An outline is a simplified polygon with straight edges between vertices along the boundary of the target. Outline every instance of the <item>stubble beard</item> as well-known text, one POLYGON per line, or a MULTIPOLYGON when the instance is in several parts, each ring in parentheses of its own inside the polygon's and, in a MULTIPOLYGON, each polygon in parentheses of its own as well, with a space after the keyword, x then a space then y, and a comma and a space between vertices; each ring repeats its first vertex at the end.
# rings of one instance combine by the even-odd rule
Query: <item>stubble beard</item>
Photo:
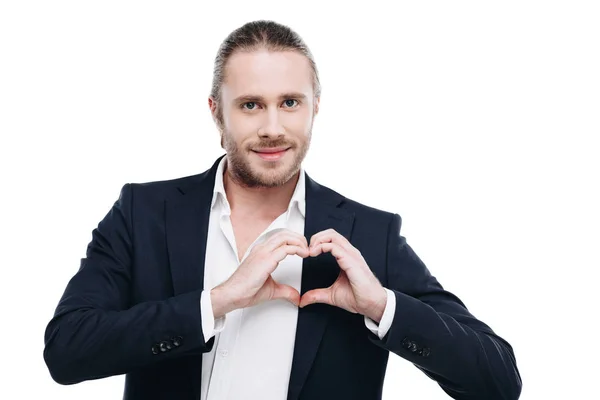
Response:
POLYGON ((285 184, 297 174, 306 155, 310 146, 312 131, 312 125, 305 141, 293 144, 285 140, 277 140, 269 142, 261 142, 255 145, 258 148, 271 147, 290 146, 289 153, 284 155, 286 159, 292 156, 292 161, 286 160, 282 160, 274 162, 261 162, 260 158, 249 149, 241 149, 233 139, 231 134, 224 130, 223 133, 222 144, 227 154, 226 157, 227 172, 233 181, 241 186, 249 188, 271 188, 281 186, 285 184))

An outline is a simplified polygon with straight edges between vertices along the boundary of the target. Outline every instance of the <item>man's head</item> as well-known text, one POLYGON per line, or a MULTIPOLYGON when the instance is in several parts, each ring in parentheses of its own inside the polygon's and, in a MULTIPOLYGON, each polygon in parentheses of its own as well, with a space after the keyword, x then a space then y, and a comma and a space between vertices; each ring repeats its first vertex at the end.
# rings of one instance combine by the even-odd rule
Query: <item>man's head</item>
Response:
POLYGON ((236 181, 248 187, 274 187, 283 185, 297 173, 309 148, 314 117, 318 111, 320 88, 317 69, 312 55, 302 39, 288 27, 271 21, 255 21, 246 24, 232 32, 223 42, 215 60, 213 83, 209 103, 213 117, 221 134, 221 145, 227 152, 227 168, 236 181), (258 149, 288 148, 278 159, 269 159, 265 156, 260 157, 258 149))

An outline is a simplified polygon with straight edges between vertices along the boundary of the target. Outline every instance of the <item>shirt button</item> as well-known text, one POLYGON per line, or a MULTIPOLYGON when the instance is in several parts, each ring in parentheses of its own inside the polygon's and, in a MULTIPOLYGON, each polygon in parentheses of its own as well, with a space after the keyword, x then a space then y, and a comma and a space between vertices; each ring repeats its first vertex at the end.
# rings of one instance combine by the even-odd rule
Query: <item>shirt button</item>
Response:
POLYGON ((223 357, 227 357, 228 353, 228 350, 224 349, 222 350, 220 350, 220 355, 223 357))

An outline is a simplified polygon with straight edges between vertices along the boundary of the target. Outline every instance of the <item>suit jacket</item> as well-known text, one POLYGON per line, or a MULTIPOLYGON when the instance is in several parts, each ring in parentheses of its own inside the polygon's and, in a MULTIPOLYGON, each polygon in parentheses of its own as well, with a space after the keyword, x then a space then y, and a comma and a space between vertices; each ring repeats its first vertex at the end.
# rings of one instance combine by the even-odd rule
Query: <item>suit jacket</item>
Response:
MULTIPOLYGON (((214 337, 205 343, 202 331, 200 304, 209 216, 216 170, 222 155, 210 169, 200 174, 167 181, 124 184, 118 199, 92 232, 92 238, 78 271, 69 282, 45 331, 44 358, 53 379, 60 384, 70 384, 126 373, 124 400, 199 399, 202 361, 202 353, 212 350, 214 337)), ((511 345, 469 312, 461 300, 441 286, 400 234, 401 220, 400 215, 371 208, 353 201, 314 181, 306 174, 306 204, 305 237, 331 227, 348 239, 360 252, 382 285, 393 291, 396 297, 396 308, 391 328, 382 340, 365 328, 363 316, 324 304, 315 304, 299 309, 297 329, 288 394, 288 400, 349 399, 380 399, 389 352, 409 361, 440 385, 454 399, 518 399, 521 389, 521 380, 511 345)), ((312 289, 331 285, 339 273, 339 267, 330 252, 303 259, 301 294, 312 289)))

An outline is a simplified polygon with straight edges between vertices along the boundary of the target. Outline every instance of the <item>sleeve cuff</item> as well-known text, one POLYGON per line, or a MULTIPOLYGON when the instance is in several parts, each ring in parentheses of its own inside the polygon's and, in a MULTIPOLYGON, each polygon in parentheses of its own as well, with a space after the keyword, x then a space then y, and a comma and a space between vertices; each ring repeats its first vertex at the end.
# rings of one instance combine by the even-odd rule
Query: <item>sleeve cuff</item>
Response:
POLYGON ((364 319, 366 327, 374 334, 378 336, 380 340, 383 339, 389 330, 391 326, 395 312, 396 304, 396 300, 394 292, 386 288, 387 296, 387 301, 385 309, 380 322, 378 325, 371 319, 365 316, 364 319))
POLYGON ((200 302, 200 306, 202 325, 202 331, 204 338, 205 344, 217 333, 222 331, 225 326, 226 316, 221 317, 215 320, 213 312, 210 291, 204 290, 201 295, 200 302))

